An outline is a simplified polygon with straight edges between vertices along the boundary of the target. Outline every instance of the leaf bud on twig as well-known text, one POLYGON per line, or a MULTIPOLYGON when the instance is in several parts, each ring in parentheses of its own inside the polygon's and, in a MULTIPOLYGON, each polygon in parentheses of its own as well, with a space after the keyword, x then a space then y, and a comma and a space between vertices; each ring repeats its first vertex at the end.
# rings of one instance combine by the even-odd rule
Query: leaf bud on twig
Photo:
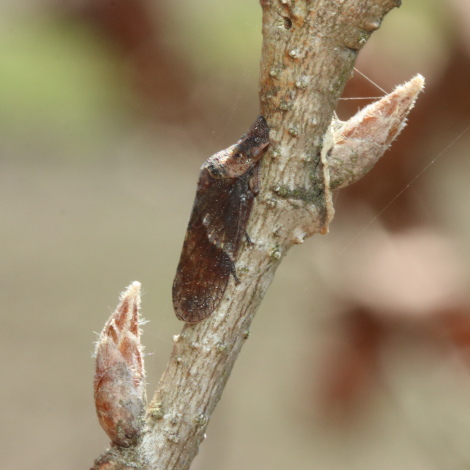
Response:
POLYGON ((97 343, 95 352, 96 366, 94 378, 94 395, 96 410, 100 424, 111 439, 113 443, 119 446, 127 447, 134 443, 139 435, 143 424, 143 418, 146 405, 145 374, 143 359, 143 350, 140 340, 139 318, 140 298, 140 282, 133 282, 121 296, 120 303, 105 325, 97 343))
POLYGON ((370 170, 389 147, 392 142, 406 125, 406 117, 413 106, 418 94, 424 87, 424 78, 419 74, 404 84, 399 86, 391 93, 364 108, 346 122, 333 120, 327 139, 324 149, 326 153, 330 172, 330 189, 339 189, 355 182, 361 178, 370 170))

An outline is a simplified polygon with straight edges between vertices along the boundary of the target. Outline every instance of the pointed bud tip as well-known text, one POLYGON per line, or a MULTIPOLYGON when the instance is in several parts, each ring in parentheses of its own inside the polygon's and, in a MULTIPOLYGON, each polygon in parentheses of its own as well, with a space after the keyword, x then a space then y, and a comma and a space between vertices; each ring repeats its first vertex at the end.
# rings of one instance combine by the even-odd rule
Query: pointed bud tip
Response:
POLYGON ((409 86, 410 90, 415 90, 416 93, 418 93, 424 89, 425 81, 424 77, 420 74, 417 74, 417 75, 403 85, 404 86, 409 86))
POLYGON ((124 292, 124 295, 133 296, 140 296, 141 287, 141 283, 137 281, 134 281, 128 286, 124 292))
POLYGON ((383 98, 381 101, 385 99, 393 100, 395 96, 399 96, 403 98, 407 98, 413 104, 418 94, 424 89, 425 81, 424 77, 420 74, 418 74, 408 81, 401 85, 397 86, 393 92, 383 98))
POLYGON ((138 308, 140 305, 140 301, 141 283, 137 281, 134 281, 121 293, 120 300, 122 302, 127 299, 132 302, 137 304, 138 308))

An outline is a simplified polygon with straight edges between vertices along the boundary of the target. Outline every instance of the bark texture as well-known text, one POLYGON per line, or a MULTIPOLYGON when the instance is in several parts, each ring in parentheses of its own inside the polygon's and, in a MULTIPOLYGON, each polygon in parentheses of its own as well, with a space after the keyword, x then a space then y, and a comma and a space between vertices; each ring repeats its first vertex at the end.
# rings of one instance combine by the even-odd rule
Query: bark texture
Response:
POLYGON ((326 159, 322 154, 323 137, 331 121, 336 104, 352 71, 358 52, 367 41, 371 33, 379 27, 385 14, 401 2, 395 0, 262 0, 263 18, 263 43, 260 84, 260 108, 270 127, 270 146, 262 161, 261 176, 261 190, 255 201, 247 231, 254 243, 241 246, 237 262, 238 285, 231 279, 218 311, 199 324, 186 324, 175 342, 170 360, 148 409, 146 423, 141 438, 135 447, 125 448, 113 447, 95 462, 94 469, 188 469, 205 437, 206 426, 223 390, 241 348, 249 335, 251 323, 281 260, 291 246, 318 232, 326 233, 333 214, 326 159))

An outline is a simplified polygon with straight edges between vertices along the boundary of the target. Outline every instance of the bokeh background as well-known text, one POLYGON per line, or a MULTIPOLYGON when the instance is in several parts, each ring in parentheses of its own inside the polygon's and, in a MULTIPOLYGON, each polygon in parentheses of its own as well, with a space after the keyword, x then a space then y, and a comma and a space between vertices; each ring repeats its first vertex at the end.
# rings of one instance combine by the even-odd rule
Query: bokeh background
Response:
MULTIPOLYGON (((109 443, 96 418, 92 396, 93 341, 118 301, 119 293, 135 279, 142 283, 148 395, 152 395, 181 325, 174 316, 171 303, 171 286, 193 200, 199 165, 211 154, 232 143, 243 134, 258 112, 257 98, 261 13, 258 1, 174 0, 2 0, 0 7, 0 302, 1 308, 0 469, 87 469, 109 443)), ((470 298, 468 294, 470 249, 470 5, 467 0, 404 0, 402 7, 391 12, 361 53, 356 68, 387 91, 420 72, 428 83, 409 119, 409 125, 376 168, 360 183, 335 193, 336 214, 328 236, 317 236, 289 252, 265 298, 192 469, 270 469, 387 470, 470 469, 470 298)), ((345 98, 379 97, 384 93, 357 72, 345 90, 345 98)), ((344 120, 369 100, 342 100, 337 114, 344 120)))

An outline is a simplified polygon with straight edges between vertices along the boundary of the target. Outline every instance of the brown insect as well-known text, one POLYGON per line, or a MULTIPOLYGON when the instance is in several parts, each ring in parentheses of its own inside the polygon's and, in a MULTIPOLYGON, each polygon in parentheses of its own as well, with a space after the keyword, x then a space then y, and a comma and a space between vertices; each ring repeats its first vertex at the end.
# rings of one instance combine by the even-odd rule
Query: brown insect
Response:
POLYGON ((246 235, 246 228, 254 199, 259 191, 259 165, 265 149, 269 143, 269 129, 263 116, 259 116, 245 135, 235 144, 213 155, 202 165, 197 187, 197 191, 173 287, 173 305, 178 319, 188 322, 198 322, 209 316, 218 306, 226 289, 231 273, 239 283, 236 273, 235 264, 242 237, 246 235))

